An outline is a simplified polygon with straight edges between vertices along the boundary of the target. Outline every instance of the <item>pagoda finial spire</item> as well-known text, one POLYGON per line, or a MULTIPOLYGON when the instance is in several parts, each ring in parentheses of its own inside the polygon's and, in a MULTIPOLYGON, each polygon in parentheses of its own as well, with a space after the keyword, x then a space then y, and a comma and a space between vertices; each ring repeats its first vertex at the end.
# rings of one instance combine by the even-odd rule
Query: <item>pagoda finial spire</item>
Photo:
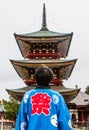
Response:
POLYGON ((45 3, 43 5, 43 9, 42 22, 42 26, 41 30, 44 31, 49 30, 47 29, 46 18, 46 14, 45 3))

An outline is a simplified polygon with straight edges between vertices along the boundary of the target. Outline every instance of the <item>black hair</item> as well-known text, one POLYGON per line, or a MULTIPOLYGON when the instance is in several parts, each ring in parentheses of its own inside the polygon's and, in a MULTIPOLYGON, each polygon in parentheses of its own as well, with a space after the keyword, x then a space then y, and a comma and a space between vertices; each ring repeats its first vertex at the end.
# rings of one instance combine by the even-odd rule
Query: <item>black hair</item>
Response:
POLYGON ((46 66, 42 67, 40 67, 36 70, 35 74, 35 78, 38 85, 41 85, 46 86, 47 85, 48 86, 50 82, 53 78, 53 73, 51 69, 46 66))

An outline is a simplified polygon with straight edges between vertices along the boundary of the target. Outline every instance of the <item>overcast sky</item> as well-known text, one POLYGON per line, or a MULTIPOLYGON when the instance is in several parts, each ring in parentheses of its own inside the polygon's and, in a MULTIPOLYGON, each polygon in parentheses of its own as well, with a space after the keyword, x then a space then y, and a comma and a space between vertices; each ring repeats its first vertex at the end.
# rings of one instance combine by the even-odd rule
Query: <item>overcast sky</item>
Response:
POLYGON ((14 37, 13 33, 21 34, 25 33, 32 32, 39 30, 41 28, 42 18, 42 13, 43 3, 47 4, 46 5, 47 23, 48 28, 53 31, 67 33, 74 32, 73 36, 67 59, 73 59, 77 58, 78 59, 76 64, 69 79, 66 81, 64 81, 64 85, 67 87, 71 88, 75 88, 76 83, 83 92, 88 84, 89 86, 89 0, 0 0, 0 99, 8 99, 8 94, 5 89, 11 89, 18 88, 26 86, 25 85, 22 80, 14 69, 12 65, 9 60, 9 59, 18 60, 22 60, 23 58, 21 54, 17 44, 14 37))

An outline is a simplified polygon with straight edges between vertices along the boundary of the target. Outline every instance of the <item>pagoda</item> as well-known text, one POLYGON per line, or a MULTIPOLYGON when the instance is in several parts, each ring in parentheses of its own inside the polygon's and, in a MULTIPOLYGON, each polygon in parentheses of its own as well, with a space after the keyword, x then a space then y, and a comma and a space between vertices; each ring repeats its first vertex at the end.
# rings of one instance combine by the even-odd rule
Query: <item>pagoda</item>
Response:
POLYGON ((73 34, 74 33, 62 33, 50 31, 47 26, 46 19, 46 13, 45 4, 43 4, 43 5, 42 25, 42 26, 40 30, 35 32, 24 34, 18 34, 14 33, 15 38, 21 53, 24 58, 24 60, 10 60, 14 68, 19 76, 23 81, 26 85, 27 86, 17 89, 6 89, 9 94, 16 99, 20 101, 21 101, 22 97, 25 92, 30 90, 36 87, 36 82, 34 78, 34 74, 36 70, 39 66, 46 66, 50 67, 53 71, 54 75, 53 79, 50 84, 51 88, 61 93, 66 101, 69 102, 74 98, 75 98, 78 93, 81 90, 77 88, 74 89, 68 88, 64 86, 63 81, 68 79, 70 76, 77 60, 78 59, 66 60, 66 56, 67 57, 73 34))

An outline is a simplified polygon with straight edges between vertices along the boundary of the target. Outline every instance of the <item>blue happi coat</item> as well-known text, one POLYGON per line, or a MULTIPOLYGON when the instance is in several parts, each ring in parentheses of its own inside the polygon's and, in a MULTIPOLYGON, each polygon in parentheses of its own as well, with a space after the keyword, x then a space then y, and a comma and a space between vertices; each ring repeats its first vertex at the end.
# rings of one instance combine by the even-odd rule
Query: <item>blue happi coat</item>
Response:
POLYGON ((22 100, 22 101, 18 114, 16 122, 15 130, 72 130, 71 123, 71 119, 70 114, 67 107, 65 102, 63 98, 59 93, 55 91, 50 89, 51 88, 45 89, 47 88, 43 89, 39 88, 41 89, 34 89, 30 91, 26 92, 22 100))

